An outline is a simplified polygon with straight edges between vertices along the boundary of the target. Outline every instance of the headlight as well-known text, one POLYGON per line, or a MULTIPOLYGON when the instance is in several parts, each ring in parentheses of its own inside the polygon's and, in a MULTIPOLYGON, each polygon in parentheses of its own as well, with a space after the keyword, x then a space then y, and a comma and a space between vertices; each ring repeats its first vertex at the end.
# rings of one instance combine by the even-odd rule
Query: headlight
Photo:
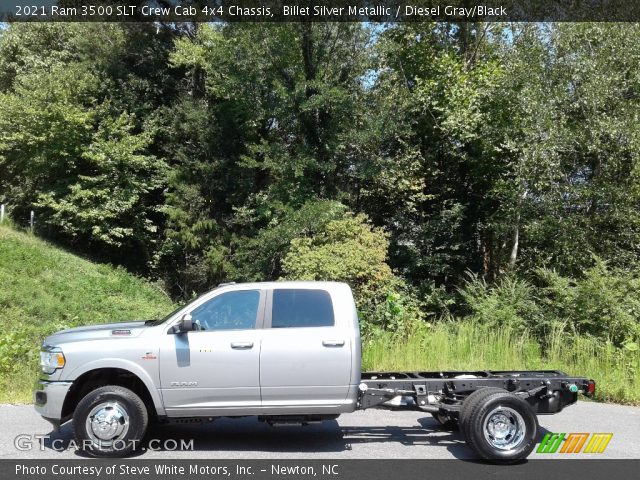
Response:
POLYGON ((51 374, 57 369, 64 367, 65 363, 65 358, 63 353, 61 349, 57 347, 53 347, 51 348, 47 348, 40 352, 40 364, 42 372, 46 374, 51 374))

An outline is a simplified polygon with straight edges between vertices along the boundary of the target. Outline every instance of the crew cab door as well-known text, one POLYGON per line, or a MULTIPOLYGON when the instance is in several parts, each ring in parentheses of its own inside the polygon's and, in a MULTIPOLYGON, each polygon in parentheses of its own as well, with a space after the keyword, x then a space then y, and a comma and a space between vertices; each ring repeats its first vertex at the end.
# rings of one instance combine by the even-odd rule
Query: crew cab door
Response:
POLYGON ((260 379, 263 408, 275 407, 285 411, 287 407, 303 406, 328 407, 344 404, 349 391, 352 364, 351 351, 351 333, 347 326, 340 324, 329 292, 321 289, 305 288, 277 288, 269 292, 260 360, 260 379))
POLYGON ((223 292, 196 306, 190 313, 197 330, 185 333, 173 333, 169 331, 163 337, 160 353, 160 372, 161 392, 168 416, 199 416, 259 407, 261 402, 259 379, 259 359, 263 316, 266 294, 265 290, 249 289, 223 292))

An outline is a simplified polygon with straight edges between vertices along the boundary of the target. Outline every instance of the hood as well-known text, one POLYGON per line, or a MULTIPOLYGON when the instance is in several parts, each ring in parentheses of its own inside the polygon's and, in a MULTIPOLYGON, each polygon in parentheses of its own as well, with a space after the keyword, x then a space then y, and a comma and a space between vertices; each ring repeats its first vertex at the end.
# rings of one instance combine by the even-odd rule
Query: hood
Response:
POLYGON ((119 339, 138 337, 144 330, 150 327, 145 325, 145 321, 134 321, 132 322, 122 322, 78 327, 64 330, 56 333, 46 338, 43 343, 46 345, 55 346, 65 343, 91 340, 98 339, 110 339, 108 338, 119 339))

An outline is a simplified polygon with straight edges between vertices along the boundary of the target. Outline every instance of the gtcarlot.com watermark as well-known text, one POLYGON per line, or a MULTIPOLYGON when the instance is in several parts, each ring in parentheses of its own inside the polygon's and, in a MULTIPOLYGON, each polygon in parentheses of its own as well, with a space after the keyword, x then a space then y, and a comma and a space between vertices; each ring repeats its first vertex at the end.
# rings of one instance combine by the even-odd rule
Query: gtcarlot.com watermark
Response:
POLYGON ((115 440, 102 444, 98 441, 90 440, 86 440, 79 442, 57 438, 52 439, 50 435, 30 434, 19 434, 14 439, 14 447, 20 451, 29 451, 38 450, 42 451, 51 450, 61 451, 68 450, 85 450, 93 448, 101 448, 106 447, 111 450, 120 451, 132 448, 136 450, 142 449, 154 451, 194 451, 194 440, 177 439, 160 439, 154 438, 146 440, 143 443, 138 440, 115 440))

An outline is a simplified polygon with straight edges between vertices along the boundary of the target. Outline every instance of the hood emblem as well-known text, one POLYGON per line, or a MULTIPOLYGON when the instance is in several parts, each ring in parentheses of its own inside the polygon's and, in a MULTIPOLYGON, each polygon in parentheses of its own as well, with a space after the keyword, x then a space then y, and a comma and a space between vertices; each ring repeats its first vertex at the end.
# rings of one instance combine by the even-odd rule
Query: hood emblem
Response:
POLYGON ((127 329, 114 329, 116 330, 112 330, 111 334, 115 336, 126 336, 131 335, 131 330, 127 329))

